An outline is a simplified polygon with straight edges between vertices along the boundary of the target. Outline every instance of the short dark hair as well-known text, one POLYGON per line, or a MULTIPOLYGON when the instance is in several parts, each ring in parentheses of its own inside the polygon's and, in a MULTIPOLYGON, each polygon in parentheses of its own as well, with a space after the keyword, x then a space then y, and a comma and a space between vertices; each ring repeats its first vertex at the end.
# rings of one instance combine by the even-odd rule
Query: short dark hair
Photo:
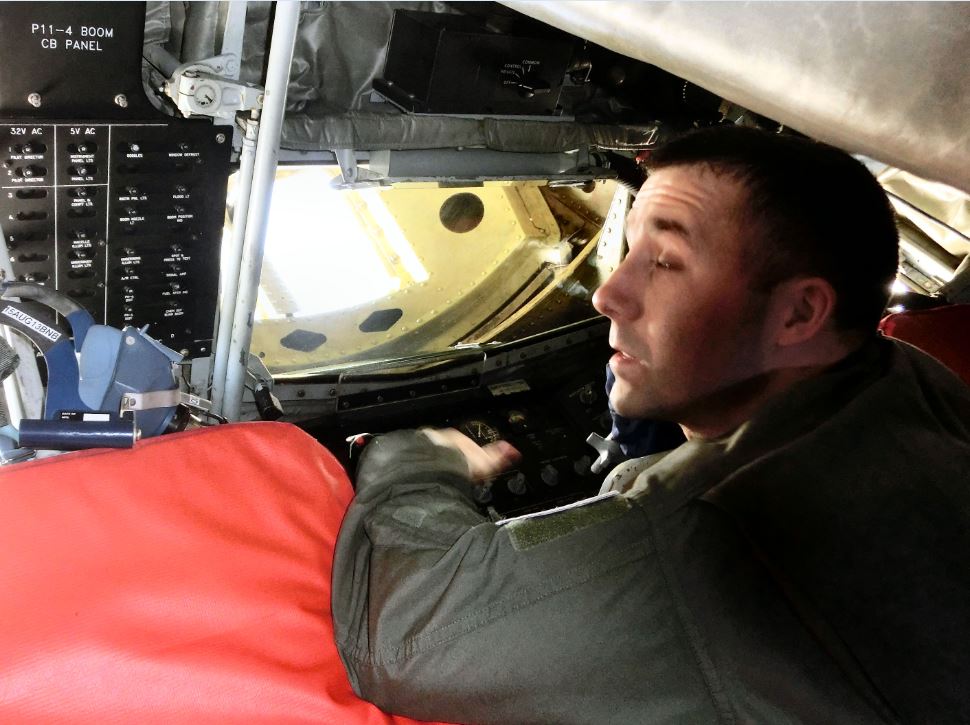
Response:
POLYGON ((806 275, 823 277, 832 285, 838 298, 832 320, 843 330, 873 333, 888 301, 898 265, 898 237, 894 214, 885 192, 864 165, 840 149, 802 137, 734 126, 720 126, 687 133, 654 151, 647 164, 651 171, 673 166, 706 165, 715 173, 731 175, 746 187, 748 200, 740 221, 756 230, 746 251, 754 285, 766 291, 788 279, 806 275))

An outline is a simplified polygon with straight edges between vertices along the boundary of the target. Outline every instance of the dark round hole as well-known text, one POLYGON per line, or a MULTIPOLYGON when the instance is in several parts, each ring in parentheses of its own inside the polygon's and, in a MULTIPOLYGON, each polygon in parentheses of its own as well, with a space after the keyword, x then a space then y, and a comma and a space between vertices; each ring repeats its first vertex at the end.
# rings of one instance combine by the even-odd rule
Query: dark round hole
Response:
POLYGON ((480 224, 484 215, 484 204, 477 195, 465 192, 456 194, 448 198, 442 205, 439 212, 439 218, 444 227, 455 233, 464 233, 472 230, 480 224))

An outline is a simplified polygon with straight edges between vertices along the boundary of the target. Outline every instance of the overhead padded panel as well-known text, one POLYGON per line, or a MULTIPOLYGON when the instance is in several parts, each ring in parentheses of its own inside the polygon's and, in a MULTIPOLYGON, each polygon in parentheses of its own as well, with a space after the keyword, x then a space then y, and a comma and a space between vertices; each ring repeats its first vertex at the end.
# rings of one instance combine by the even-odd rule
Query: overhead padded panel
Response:
POLYGON ((661 127, 654 125, 630 125, 586 124, 563 121, 551 122, 488 118, 465 118, 436 115, 396 115, 361 112, 320 116, 308 113, 290 113, 284 120, 281 144, 283 148, 298 150, 353 149, 368 151, 449 148, 483 148, 501 151, 544 153, 557 153, 573 151, 584 146, 606 149, 638 149, 654 145, 661 138, 661 127))
POLYGON ((139 441, 133 450, 87 451, 4 468, 0 474, 0 723, 220 723, 352 723, 409 725, 413 720, 389 716, 354 696, 333 641, 330 600, 332 550, 344 511, 352 497, 350 483, 336 460, 313 439, 289 424, 244 422, 139 441))
POLYGON ((970 192, 970 84, 967 70, 970 66, 970 3, 845 2, 829 3, 805 2, 763 3, 717 2, 661 3, 572 1, 573 2, 505 2, 514 9, 610 49, 660 67, 732 101, 818 139, 970 192))
MULTIPOLYGON (((349 110, 370 109, 388 104, 371 102, 372 79, 380 74, 384 67, 388 40, 395 10, 400 9, 425 12, 456 13, 447 3, 410 0, 392 0, 385 2, 308 2, 302 4, 286 99, 288 112, 301 111, 309 104, 321 105, 327 113, 339 113, 349 110)), ((240 73, 241 80, 256 83, 261 82, 266 61, 266 41, 269 36, 272 2, 249 2, 240 73)))

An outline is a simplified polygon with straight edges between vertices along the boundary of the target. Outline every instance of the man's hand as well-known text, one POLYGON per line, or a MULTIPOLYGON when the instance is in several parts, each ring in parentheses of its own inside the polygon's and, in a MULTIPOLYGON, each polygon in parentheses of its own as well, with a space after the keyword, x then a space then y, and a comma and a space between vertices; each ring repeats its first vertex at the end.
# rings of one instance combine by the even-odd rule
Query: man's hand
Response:
POLYGON ((521 457, 520 452, 505 440, 481 446, 465 435, 454 429, 436 429, 426 428, 422 431, 436 444, 454 448, 463 454, 467 462, 471 478, 477 481, 482 481, 495 476, 511 468, 521 457))

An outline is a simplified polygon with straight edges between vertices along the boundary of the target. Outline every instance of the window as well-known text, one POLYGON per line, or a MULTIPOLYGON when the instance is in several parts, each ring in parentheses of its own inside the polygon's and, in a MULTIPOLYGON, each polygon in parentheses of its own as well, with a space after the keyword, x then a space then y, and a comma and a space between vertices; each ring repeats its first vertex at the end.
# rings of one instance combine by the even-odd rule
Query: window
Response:
POLYGON ((606 271, 596 253, 599 229, 613 193, 613 182, 601 182, 587 189, 551 188, 542 181, 487 182, 479 186, 455 188, 433 182, 346 190, 335 189, 336 166, 280 168, 273 194, 252 347, 274 374, 302 373, 342 367, 350 364, 446 350, 458 344, 516 339, 595 315, 589 299, 606 271))

